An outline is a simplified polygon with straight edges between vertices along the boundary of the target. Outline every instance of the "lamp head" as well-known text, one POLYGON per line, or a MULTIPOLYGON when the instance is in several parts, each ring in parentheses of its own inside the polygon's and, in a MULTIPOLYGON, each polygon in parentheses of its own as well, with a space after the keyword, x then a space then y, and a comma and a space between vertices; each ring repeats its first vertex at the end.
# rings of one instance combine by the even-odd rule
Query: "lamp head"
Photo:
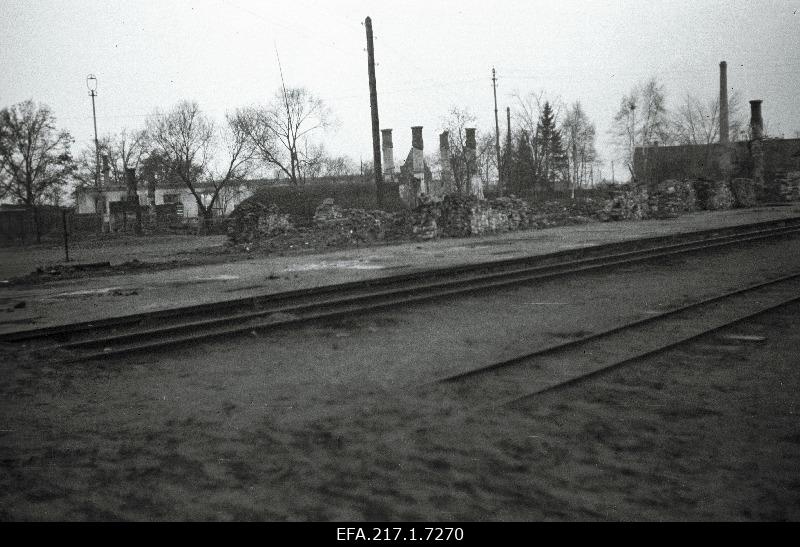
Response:
POLYGON ((87 88, 89 89, 90 93, 94 93, 97 89, 97 79, 93 74, 89 74, 87 77, 86 82, 87 88))

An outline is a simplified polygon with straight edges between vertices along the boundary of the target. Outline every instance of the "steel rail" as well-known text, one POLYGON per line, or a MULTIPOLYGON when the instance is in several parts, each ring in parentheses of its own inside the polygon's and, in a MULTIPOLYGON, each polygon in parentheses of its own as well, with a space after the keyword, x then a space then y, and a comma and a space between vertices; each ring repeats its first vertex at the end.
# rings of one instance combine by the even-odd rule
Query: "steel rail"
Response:
MULTIPOLYGON (((84 360, 135 353, 236 335, 244 332, 257 331, 332 318, 342 317, 424 301, 579 273, 734 244, 794 234, 800 231, 800 225, 773 229, 760 230, 604 256, 545 266, 523 268, 437 282, 425 282, 377 291, 306 303, 297 303, 217 318, 189 321, 148 329, 137 328, 129 332, 65 342, 41 349, 75 351, 97 349, 101 351, 90 351, 71 360, 84 360)), ((81 333, 87 330, 82 323, 75 332, 81 333)), ((49 339, 53 334, 43 333, 40 338, 49 339)), ((119 328, 117 324, 112 324, 104 328, 119 328)), ((127 326, 136 326, 138 322, 127 326)))
POLYGON ((100 329, 123 328, 147 322, 154 323, 171 320, 176 317, 182 320, 192 316, 206 318, 210 315, 217 315, 228 312, 239 313, 243 309, 254 309, 259 311, 266 305, 273 305, 283 302, 296 303, 301 300, 333 294, 339 297, 347 293, 387 287, 396 289, 404 285, 440 279, 454 281, 455 276, 473 277, 481 272, 498 272, 508 275, 514 267, 526 272, 533 268, 565 267, 571 264, 588 263, 596 259, 605 260, 612 256, 633 256, 633 253, 652 252, 658 249, 676 248, 704 241, 721 241, 744 237, 749 234, 779 235, 778 231, 800 228, 800 217, 715 229, 638 239, 562 251, 545 255, 538 255, 419 271, 411 273, 283 292, 258 295, 242 298, 133 314, 102 319, 5 333, 0 334, 0 342, 14 342, 73 335, 82 331, 96 331, 100 329))
MULTIPOLYGON (((508 359, 500 361, 441 378, 428 383, 427 386, 452 385, 456 387, 465 381, 481 381, 479 377, 501 374, 507 369, 513 374, 518 367, 533 364, 539 359, 564 352, 577 350, 590 343, 612 338, 616 335, 622 334, 633 336, 641 332, 642 327, 653 325, 686 313, 731 300, 743 295, 800 279, 800 273, 795 273, 717 295, 654 315, 569 341, 539 349, 508 359)), ((735 324, 795 302, 800 301, 800 296, 795 293, 790 297, 750 313, 739 315, 730 321, 683 336, 672 339, 668 342, 624 358, 596 368, 588 372, 575 375, 568 379, 553 383, 545 388, 532 391, 500 401, 494 401, 491 406, 510 406, 542 394, 557 391, 634 362, 648 356, 657 354, 735 324)))

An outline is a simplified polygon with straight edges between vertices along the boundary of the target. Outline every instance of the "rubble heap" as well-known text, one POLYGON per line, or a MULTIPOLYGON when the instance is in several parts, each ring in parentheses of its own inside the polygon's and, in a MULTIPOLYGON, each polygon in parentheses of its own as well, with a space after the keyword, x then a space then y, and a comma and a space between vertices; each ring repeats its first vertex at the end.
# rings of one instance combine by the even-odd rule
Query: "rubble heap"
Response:
POLYGON ((230 238, 234 243, 248 243, 261 239, 291 232, 295 229, 289 214, 281 213, 276 205, 270 203, 266 204, 255 199, 249 199, 242 202, 229 217, 227 231, 230 238))
POLYGON ((717 181, 701 178, 689 181, 695 190, 697 203, 700 208, 706 210, 722 210, 732 208, 734 203, 734 196, 725 181, 717 181))
POLYGON ((532 203, 529 208, 530 216, 530 224, 540 228, 584 223, 600 218, 607 201, 588 198, 574 200, 568 199, 532 203))
POLYGON ((757 184, 753 179, 747 178, 734 178, 731 182, 730 186, 734 201, 734 206, 740 208, 751 207, 755 205, 757 201, 757 184))
POLYGON ((696 210, 696 195, 691 182, 669 179, 655 185, 650 190, 648 199, 649 211, 648 217, 662 219, 675 218, 684 213, 696 210))
POLYGON ((605 202, 603 208, 599 211, 597 215, 600 220, 607 221, 632 220, 640 220, 648 217, 649 213, 649 195, 647 189, 643 186, 622 186, 619 191, 614 192, 613 196, 605 202))
POLYGON ((387 239, 387 233, 390 237, 398 234, 396 218, 394 214, 378 210, 368 211, 361 209, 345 209, 335 204, 333 198, 327 198, 315 211, 313 219, 315 228, 326 233, 329 239, 328 246, 366 242, 381 241, 387 239))
POLYGON ((775 179, 775 184, 777 192, 780 198, 785 201, 800 201, 800 171, 786 172, 783 176, 775 179))

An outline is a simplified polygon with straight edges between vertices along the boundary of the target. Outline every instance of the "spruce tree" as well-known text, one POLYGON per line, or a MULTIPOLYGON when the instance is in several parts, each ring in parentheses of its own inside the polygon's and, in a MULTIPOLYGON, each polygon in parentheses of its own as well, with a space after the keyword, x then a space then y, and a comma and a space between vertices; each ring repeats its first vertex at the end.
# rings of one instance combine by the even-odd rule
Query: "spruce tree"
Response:
POLYGON ((552 141, 555 130, 555 117, 551 106, 549 102, 545 102, 537 126, 537 132, 535 146, 534 158, 536 166, 535 181, 541 187, 547 189, 551 188, 552 156, 552 141))

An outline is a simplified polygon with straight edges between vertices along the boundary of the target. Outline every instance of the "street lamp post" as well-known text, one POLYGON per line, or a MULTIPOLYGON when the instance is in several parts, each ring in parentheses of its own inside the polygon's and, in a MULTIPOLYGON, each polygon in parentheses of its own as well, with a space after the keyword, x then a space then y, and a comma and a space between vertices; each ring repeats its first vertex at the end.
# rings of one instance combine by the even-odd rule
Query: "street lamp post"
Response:
MULTIPOLYGON (((96 114, 95 103, 95 98, 97 94, 97 79, 93 74, 89 74, 86 79, 86 83, 92 102, 93 119, 94 127, 94 132, 96 152, 95 179, 95 190, 102 195, 100 183, 100 161, 99 142, 97 132, 96 114)), ((95 208, 97 211, 97 200, 95 200, 95 208)), ((105 204, 103 201, 103 206, 105 209, 105 204)), ((104 210, 101 214, 104 214, 104 210)))

